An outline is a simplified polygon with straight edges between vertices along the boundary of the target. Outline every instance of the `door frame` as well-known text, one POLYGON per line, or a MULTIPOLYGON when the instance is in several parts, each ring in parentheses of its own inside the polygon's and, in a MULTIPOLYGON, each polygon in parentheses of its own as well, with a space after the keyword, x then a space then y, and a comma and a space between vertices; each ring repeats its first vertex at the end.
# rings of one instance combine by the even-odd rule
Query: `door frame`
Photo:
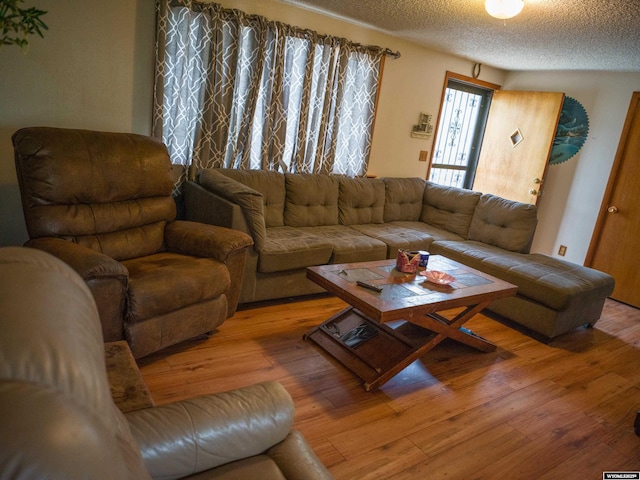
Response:
POLYGON ((624 125, 620 137, 620 139, 610 174, 598 215, 588 250, 585 259, 584 265, 588 267, 592 266, 596 252, 600 242, 608 213, 607 209, 617 183, 618 177, 622 168, 624 158, 634 114, 640 103, 640 91, 635 91, 632 95, 624 125))

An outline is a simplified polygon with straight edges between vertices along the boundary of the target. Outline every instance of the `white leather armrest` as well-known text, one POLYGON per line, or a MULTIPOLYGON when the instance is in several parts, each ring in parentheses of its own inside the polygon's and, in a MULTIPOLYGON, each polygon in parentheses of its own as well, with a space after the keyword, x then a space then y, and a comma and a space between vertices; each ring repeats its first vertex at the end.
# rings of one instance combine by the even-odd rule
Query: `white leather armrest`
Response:
POLYGON ((263 453, 287 437, 293 424, 294 408, 292 400, 287 391, 277 382, 266 382, 233 391, 196 398, 167 405, 126 413, 133 435, 139 446, 144 462, 153 478, 173 479, 204 471, 226 463, 263 453))

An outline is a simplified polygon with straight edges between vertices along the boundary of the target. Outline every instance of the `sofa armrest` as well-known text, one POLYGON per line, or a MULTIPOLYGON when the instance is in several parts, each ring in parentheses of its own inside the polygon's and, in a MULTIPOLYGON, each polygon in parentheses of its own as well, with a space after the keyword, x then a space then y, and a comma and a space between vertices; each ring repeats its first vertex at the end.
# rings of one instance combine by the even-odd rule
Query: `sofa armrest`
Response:
POLYGON ((265 382, 237 390, 205 396, 161 406, 130 412, 126 414, 134 438, 139 446, 144 462, 153 478, 173 479, 208 470, 227 463, 264 453, 287 437, 291 430, 294 414, 293 402, 287 391, 277 382, 265 382))
POLYGON ((205 223, 213 223, 225 226, 220 220, 225 217, 236 224, 240 222, 236 213, 231 210, 233 204, 238 206, 242 214, 242 219, 248 233, 250 233, 254 240, 256 251, 261 251, 266 235, 266 225, 263 195, 257 191, 212 169, 200 173, 198 177, 198 183, 187 182, 183 187, 185 200, 185 209, 188 215, 193 215, 197 217, 213 217, 214 221, 205 223), (225 207, 224 211, 219 207, 225 207))
POLYGON ((182 188, 184 201, 185 219, 198 222, 220 226, 244 232, 251 235, 251 231, 247 223, 241 208, 239 205, 208 190, 193 181, 188 181, 183 184, 182 188))
POLYGON ((64 239, 49 237, 43 237, 27 241, 24 246, 45 251, 60 259, 73 268, 88 285, 94 297, 99 313, 102 326, 104 342, 115 341, 124 339, 124 333, 123 316, 128 285, 128 271, 123 264, 108 256, 89 248, 64 239))

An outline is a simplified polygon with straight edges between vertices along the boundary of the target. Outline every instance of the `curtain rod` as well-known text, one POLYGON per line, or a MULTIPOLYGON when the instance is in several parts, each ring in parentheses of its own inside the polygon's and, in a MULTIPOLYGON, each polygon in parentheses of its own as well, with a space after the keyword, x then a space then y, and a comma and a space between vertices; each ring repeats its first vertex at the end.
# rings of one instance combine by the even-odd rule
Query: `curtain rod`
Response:
MULTIPOLYGON (((248 14, 240 10, 231 8, 232 9, 226 8, 219 4, 212 1, 193 0, 192 2, 185 2, 185 7, 190 8, 186 3, 192 5, 199 5, 202 9, 213 8, 221 12, 234 13, 239 14, 248 19, 252 19, 269 23, 284 25, 300 33, 311 33, 320 37, 331 38, 340 38, 329 35, 320 34, 311 29, 292 26, 279 21, 273 21, 263 16, 255 14, 248 14)), ((401 53, 398 51, 395 52, 388 48, 382 48, 382 53, 397 59, 401 57, 401 53)), ((345 38, 344 40, 354 45, 358 45, 367 48, 381 48, 356 43, 345 38)), ((178 3, 182 3, 184 0, 178 0, 178 3)))
POLYGON ((398 51, 394 52, 390 49, 389 48, 385 48, 383 52, 384 54, 392 57, 395 59, 397 59, 401 57, 401 53, 398 51))

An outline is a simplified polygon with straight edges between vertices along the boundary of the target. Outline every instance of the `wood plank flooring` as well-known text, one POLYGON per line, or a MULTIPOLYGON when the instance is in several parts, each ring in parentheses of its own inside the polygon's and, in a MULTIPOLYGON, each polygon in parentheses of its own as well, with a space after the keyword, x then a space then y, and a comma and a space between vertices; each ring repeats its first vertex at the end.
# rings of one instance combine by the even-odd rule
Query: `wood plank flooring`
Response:
POLYGON ((640 403, 640 310, 608 300, 602 318, 593 329, 578 329, 545 345, 484 315, 478 315, 466 325, 498 346, 497 351, 485 354, 447 340, 396 376, 378 391, 366 392, 357 378, 314 345, 301 339, 304 333, 347 305, 334 297, 324 296, 301 301, 265 305, 237 312, 211 337, 182 344, 140 361, 141 372, 156 404, 232 389, 266 380, 278 380, 288 389, 296 405, 295 424, 336 479, 549 479, 601 479, 604 470, 640 471, 640 438, 633 433, 633 422, 640 403))

